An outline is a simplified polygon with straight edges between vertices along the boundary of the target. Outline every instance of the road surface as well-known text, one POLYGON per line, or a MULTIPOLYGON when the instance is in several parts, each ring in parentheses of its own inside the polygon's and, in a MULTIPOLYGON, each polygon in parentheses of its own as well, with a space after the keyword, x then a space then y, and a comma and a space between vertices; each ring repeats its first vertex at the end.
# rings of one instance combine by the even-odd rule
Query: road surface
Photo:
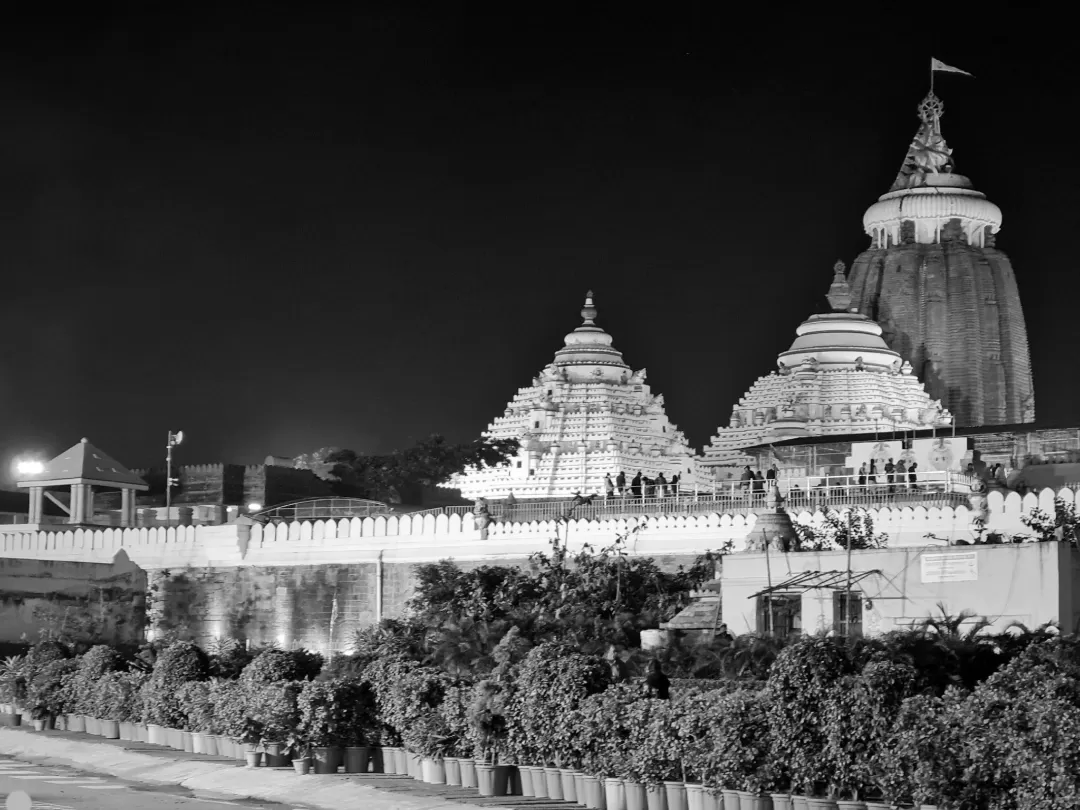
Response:
POLYGON ((4 806, 10 794, 22 791, 30 795, 33 810, 144 810, 148 807, 167 810, 292 810, 291 806, 253 800, 229 800, 200 797, 180 787, 143 785, 108 776, 95 775, 59 766, 43 766, 20 761, 0 755, 0 809, 4 806))

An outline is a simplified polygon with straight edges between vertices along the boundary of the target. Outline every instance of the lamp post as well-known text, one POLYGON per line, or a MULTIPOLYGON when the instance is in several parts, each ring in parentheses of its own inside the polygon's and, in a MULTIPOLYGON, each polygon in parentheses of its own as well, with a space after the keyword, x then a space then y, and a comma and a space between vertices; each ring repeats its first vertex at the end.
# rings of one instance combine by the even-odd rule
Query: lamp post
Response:
POLYGON ((171 490, 174 485, 178 483, 178 479, 172 478, 172 468, 173 448, 182 443, 184 436, 183 431, 179 430, 174 433, 169 430, 167 445, 167 469, 166 492, 166 507, 167 511, 166 516, 168 523, 171 527, 171 490))

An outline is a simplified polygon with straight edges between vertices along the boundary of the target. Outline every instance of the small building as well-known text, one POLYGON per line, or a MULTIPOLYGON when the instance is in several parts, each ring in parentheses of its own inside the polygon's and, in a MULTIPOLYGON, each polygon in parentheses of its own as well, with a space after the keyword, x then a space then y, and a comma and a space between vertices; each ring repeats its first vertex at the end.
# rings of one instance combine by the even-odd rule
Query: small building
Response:
POLYGON ((705 587, 721 593, 721 619, 733 634, 770 633, 780 636, 834 631, 873 635, 911 627, 931 616, 958 615, 964 610, 991 621, 994 630, 1003 630, 1015 621, 1032 628, 1049 621, 1059 622, 1063 632, 1072 632, 1080 620, 1080 551, 1066 542, 1033 543, 952 547, 928 546, 851 551, 849 568, 847 551, 749 552, 726 555, 720 577, 705 587))

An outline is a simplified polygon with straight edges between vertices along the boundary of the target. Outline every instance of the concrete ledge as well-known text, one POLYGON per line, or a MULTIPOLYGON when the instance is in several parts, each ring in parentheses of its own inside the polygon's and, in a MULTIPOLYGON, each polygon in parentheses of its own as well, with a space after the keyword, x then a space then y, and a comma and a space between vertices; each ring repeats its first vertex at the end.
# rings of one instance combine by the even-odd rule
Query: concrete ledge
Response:
MULTIPOLYGON (((333 810, 343 807, 363 807, 368 810, 491 810, 508 806, 506 799, 488 799, 477 796, 476 804, 454 798, 432 795, 417 795, 423 788, 416 782, 417 793, 406 792, 410 786, 407 779, 400 779, 401 788, 390 791, 364 784, 364 775, 299 775, 289 769, 266 768, 250 769, 222 758, 198 757, 144 744, 116 742, 78 739, 81 735, 58 732, 34 732, 16 728, 0 727, 0 753, 45 764, 63 765, 90 772, 106 774, 136 782, 176 785, 192 790, 219 794, 223 796, 278 802, 286 805, 315 807, 333 810)), ((513 805, 521 807, 521 797, 512 797, 513 805)))

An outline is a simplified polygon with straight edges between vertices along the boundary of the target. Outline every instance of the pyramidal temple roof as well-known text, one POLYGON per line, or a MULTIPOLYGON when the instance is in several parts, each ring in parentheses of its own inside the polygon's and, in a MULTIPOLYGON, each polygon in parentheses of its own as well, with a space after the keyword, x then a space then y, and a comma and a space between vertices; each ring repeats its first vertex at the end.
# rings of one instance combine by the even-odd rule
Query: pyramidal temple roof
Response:
POLYGON ((667 481, 677 474, 686 486, 697 480, 697 456, 682 432, 667 418, 663 395, 654 395, 646 383, 646 370, 633 371, 612 344, 612 337, 596 324, 597 310, 591 290, 580 313, 584 322, 565 337, 564 346, 556 351, 554 360, 532 379, 532 385, 520 388, 485 433, 487 437, 520 440, 520 455, 505 465, 467 471, 453 482, 466 497, 506 498, 512 493, 516 499, 564 497, 605 492, 605 473, 615 479, 623 471, 629 481, 638 472, 650 478, 663 473, 667 481))
POLYGON ((146 482, 90 443, 88 439, 85 438, 47 463, 42 473, 35 475, 31 481, 20 482, 20 486, 56 485, 74 483, 82 483, 138 489, 148 489, 146 482))
POLYGON ((949 425, 953 417, 936 401, 932 401, 908 362, 886 345, 880 325, 864 315, 847 309, 852 300, 842 261, 836 264, 828 296, 833 312, 810 316, 798 329, 791 347, 778 355, 779 370, 759 379, 732 410, 729 426, 720 428, 705 451, 703 465, 728 466, 743 462, 743 449, 773 440, 803 436, 856 434, 879 430, 898 431, 949 425))

